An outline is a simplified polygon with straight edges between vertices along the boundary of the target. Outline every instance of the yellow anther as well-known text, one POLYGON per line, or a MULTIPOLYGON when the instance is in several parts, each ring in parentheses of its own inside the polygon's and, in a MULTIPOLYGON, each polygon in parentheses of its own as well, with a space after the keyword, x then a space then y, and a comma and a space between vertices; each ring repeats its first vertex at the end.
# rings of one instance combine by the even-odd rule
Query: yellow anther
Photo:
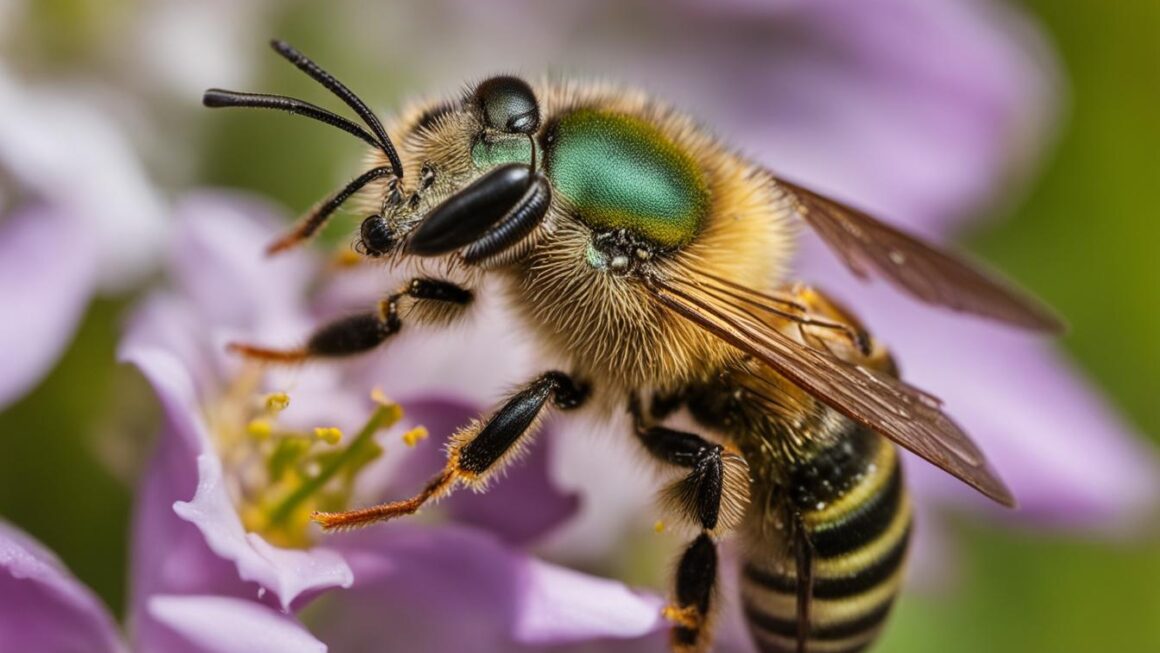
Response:
POLYGON ((273 432, 273 424, 269 419, 263 418, 252 419, 247 425, 246 430, 247 434, 253 438, 259 440, 265 440, 269 438, 273 432))
POLYGON ((339 267, 353 267, 361 264, 365 260, 356 252, 349 249, 343 249, 336 254, 333 259, 333 264, 339 267))
POLYGON ((371 393, 371 398, 375 403, 386 406, 392 405, 394 402, 388 398, 381 388, 375 387, 371 393))
POLYGON ((405 432, 402 436, 403 442, 409 447, 413 447, 417 445, 417 443, 427 438, 429 434, 425 426, 417 426, 405 432))
POLYGON ((343 436, 342 431, 336 427, 316 427, 314 430, 314 434, 316 438, 332 445, 338 444, 341 440, 343 436))
POLYGON ((657 520, 653 526, 653 530, 657 533, 664 533, 666 526, 664 520, 657 520))
POLYGON ((290 398, 288 394, 284 392, 277 392, 267 395, 265 401, 266 410, 272 413, 277 413, 283 411, 289 406, 290 398))

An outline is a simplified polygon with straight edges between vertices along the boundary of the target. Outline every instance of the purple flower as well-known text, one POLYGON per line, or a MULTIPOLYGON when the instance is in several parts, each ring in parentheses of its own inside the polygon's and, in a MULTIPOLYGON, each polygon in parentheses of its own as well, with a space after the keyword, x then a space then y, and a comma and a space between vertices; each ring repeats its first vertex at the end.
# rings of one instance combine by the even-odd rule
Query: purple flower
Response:
POLYGON ((120 653, 124 651, 114 620, 95 595, 76 580, 53 554, 22 532, 0 520, 0 646, 6 651, 35 651, 39 653, 67 653, 81 650, 96 653, 120 653))
MULTIPOLYGON (((368 399, 365 364, 339 365, 265 374, 225 355, 224 343, 235 338, 272 342, 301 337, 314 320, 307 290, 323 269, 305 252, 267 261, 258 254, 280 223, 260 202, 222 195, 198 194, 178 203, 171 276, 176 288, 147 298, 122 346, 122 357, 140 367, 165 407, 166 427, 140 490, 134 537, 131 622, 134 646, 146 651, 242 651, 236 639, 204 627, 227 615, 240 626, 273 618, 272 625, 297 624, 290 615, 323 596, 311 613, 319 640, 287 625, 280 632, 300 650, 317 650, 324 641, 332 651, 357 650, 386 633, 410 633, 406 641, 440 643, 434 650, 493 650, 645 636, 660 630, 660 599, 634 592, 618 582, 589 576, 531 558, 519 545, 533 542, 572 513, 577 500, 554 487, 545 470, 545 449, 514 470, 495 498, 532 502, 518 510, 488 510, 469 493, 451 498, 438 507, 446 526, 407 522, 318 541, 300 518, 336 492, 330 485, 278 522, 279 508, 306 481, 292 477, 341 449, 309 434, 318 425, 355 433, 370 414, 387 410, 368 399), (432 621, 436 617, 488 625, 486 630, 441 629, 432 621), (279 475, 270 471, 289 450, 301 464, 279 475), (289 399, 273 393, 287 388, 289 399)), ((368 465, 352 466, 357 482, 339 490, 362 504, 412 492, 442 461, 433 442, 399 452, 399 433, 419 422, 441 438, 480 411, 470 400, 424 396, 422 382, 412 388, 406 421, 376 438, 387 454, 368 465)))
MULTIPOLYGON (((5 651, 48 653, 71 653, 77 651, 96 653, 122 653, 129 650, 122 641, 115 622, 100 601, 71 575, 54 555, 27 535, 0 521, 0 643, 5 651)), ((156 596, 150 603, 150 616, 169 625, 176 637, 134 649, 142 652, 173 651, 272 653, 322 653, 328 649, 288 616, 257 602, 226 597, 201 595, 175 596, 156 596)))
POLYGON ((47 373, 70 340, 90 297, 98 291, 124 291, 152 267, 161 237, 166 206, 148 180, 121 128, 98 108, 108 104, 96 89, 83 86, 34 86, 22 84, 4 66, 0 70, 0 193, 13 192, 11 199, 0 195, 0 306, 20 307, 22 320, 6 320, 0 331, 0 408, 19 398, 47 373))

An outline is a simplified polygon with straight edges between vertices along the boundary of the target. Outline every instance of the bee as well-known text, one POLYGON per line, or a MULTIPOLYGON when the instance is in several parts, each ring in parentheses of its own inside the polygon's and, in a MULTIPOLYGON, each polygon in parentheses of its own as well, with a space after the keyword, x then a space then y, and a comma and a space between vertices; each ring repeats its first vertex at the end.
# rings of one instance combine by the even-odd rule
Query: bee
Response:
POLYGON ((718 576, 718 542, 736 533, 744 555, 742 601, 753 638, 761 651, 856 651, 872 645, 899 589, 912 519, 896 444, 931 462, 1000 504, 1014 506, 1013 496, 968 436, 943 412, 940 400, 900 380, 890 354, 849 313, 820 291, 786 281, 797 228, 811 227, 860 278, 877 274, 920 301, 1038 331, 1059 332, 1063 324, 1050 309, 987 271, 857 210, 782 178, 721 143, 686 115, 641 92, 600 84, 499 75, 471 85, 458 95, 417 103, 385 126, 366 104, 333 76, 285 42, 273 41, 273 49, 343 101, 363 124, 297 98, 211 89, 203 97, 208 107, 251 107, 289 111, 342 129, 371 147, 366 171, 317 205, 267 249, 274 254, 304 243, 348 200, 357 195, 368 209, 354 246, 361 255, 391 264, 420 259, 439 260, 442 274, 418 276, 383 297, 376 307, 321 326, 299 346, 283 349, 243 342, 230 345, 236 353, 258 361, 281 363, 350 356, 378 348, 405 327, 435 327, 468 317, 483 277, 494 278, 538 347, 545 368, 488 415, 452 434, 445 468, 411 498, 346 512, 314 514, 325 529, 347 529, 407 515, 461 487, 482 488, 526 447, 547 412, 592 406, 601 411, 627 410, 642 450, 679 475, 662 493, 664 504, 695 532, 677 563, 669 616, 673 651, 705 651, 711 643, 718 576), (665 426, 677 409, 688 409, 700 433, 665 426))

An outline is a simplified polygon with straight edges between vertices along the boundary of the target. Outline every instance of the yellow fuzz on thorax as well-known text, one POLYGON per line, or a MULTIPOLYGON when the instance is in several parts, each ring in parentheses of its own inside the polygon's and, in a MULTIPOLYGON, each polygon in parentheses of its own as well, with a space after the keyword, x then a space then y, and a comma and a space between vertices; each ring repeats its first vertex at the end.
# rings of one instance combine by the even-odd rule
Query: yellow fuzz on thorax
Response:
MULTIPOLYGON (((594 232, 569 214, 569 207, 560 201, 554 204, 556 230, 510 271, 512 300, 543 344, 579 372, 600 382, 618 399, 631 389, 673 389, 695 380, 705 380, 740 353, 659 305, 638 275, 620 275, 592 264, 589 254, 594 232)), ((606 112, 621 112, 646 120, 700 164, 708 186, 708 212, 701 230, 689 244, 652 255, 640 266, 663 278, 697 284, 704 272, 758 289, 775 287, 788 261, 793 243, 787 208, 765 182, 759 168, 730 151, 686 116, 639 93, 603 85, 543 84, 539 91, 546 118, 578 107, 599 106, 606 112)))
MULTIPOLYGON (((497 264, 506 280, 508 298, 544 349, 542 358, 596 381, 598 397, 614 395, 619 401, 629 389, 673 389, 696 380, 706 380, 740 356, 738 351, 659 305, 638 274, 621 274, 593 262, 593 232, 557 192, 541 232, 527 252, 497 264)), ((724 146, 690 118, 638 91, 608 85, 544 79, 534 85, 545 127, 557 117, 577 109, 596 108, 604 115, 621 114, 655 128, 673 151, 682 152, 699 166, 708 194, 706 211, 692 240, 671 249, 639 253, 649 259, 637 269, 687 284, 698 284, 705 273, 759 290, 774 289, 784 274, 794 242, 790 208, 770 186, 766 172, 724 146)), ((428 210, 479 175, 470 152, 483 127, 471 111, 453 110, 423 122, 422 117, 445 102, 462 102, 462 96, 448 100, 430 100, 411 105, 388 125, 404 164, 405 176, 399 186, 405 198, 418 189, 424 165, 436 169, 435 182, 415 200, 389 212, 388 219, 401 226, 414 226, 428 210)), ((389 190, 384 179, 366 192, 368 205, 377 209, 389 190)), ((385 165, 382 153, 371 153, 370 165, 385 165)), ((455 257, 446 257, 446 271, 458 267, 455 257)))

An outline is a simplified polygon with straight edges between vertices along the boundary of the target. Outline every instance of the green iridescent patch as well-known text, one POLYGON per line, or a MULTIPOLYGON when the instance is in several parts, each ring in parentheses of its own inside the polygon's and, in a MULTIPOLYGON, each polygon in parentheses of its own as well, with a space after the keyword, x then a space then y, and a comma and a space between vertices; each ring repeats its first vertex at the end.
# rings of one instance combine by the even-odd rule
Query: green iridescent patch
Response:
POLYGON ((517 162, 530 163, 531 157, 531 141, 524 135, 516 137, 508 137, 499 139, 492 142, 478 141, 472 147, 471 154, 474 165, 481 170, 487 170, 503 164, 517 162))
POLYGON ((654 126, 633 116, 596 109, 580 109, 561 117, 552 130, 553 139, 547 146, 547 170, 554 190, 570 201, 584 221, 596 228, 627 229, 666 248, 688 243, 700 229, 709 205, 707 184, 697 163, 687 151, 682 150, 654 126))

